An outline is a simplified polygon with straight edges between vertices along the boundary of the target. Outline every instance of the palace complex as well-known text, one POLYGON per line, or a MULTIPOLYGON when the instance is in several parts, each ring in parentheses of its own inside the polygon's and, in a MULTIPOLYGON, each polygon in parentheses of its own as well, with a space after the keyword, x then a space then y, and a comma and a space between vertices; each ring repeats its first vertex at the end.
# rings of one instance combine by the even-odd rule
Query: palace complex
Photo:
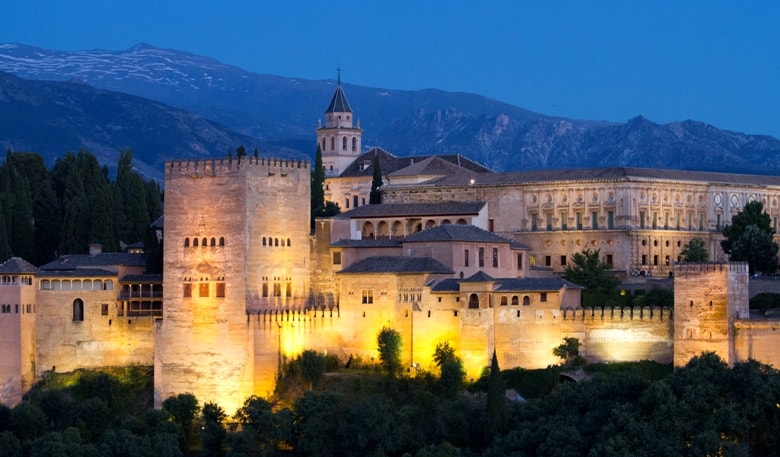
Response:
POLYGON ((463 360, 469 379, 478 377, 496 351, 501 367, 537 368, 560 362, 551 352, 566 336, 579 339, 583 356, 590 361, 652 360, 680 365, 702 351, 714 351, 730 364, 752 358, 777 366, 780 361, 780 320, 749 315, 748 299, 754 286, 769 290, 776 288, 764 278, 750 278, 745 263, 729 263, 720 248, 721 228, 750 201, 761 201, 776 227, 780 218, 780 177, 634 168, 616 168, 494 172, 458 154, 399 158, 377 147, 363 151, 362 133, 340 83, 316 131, 326 173, 325 196, 343 209, 339 216, 310 221, 311 163, 303 161, 249 157, 170 161, 165 167, 163 275, 146 275, 142 253, 102 253, 97 245, 86 255, 68 255, 39 268, 15 257, 0 265, 0 339, 5 350, 0 358, 0 402, 14 405, 34 382, 49 372, 133 364, 154 365, 155 404, 172 395, 191 391, 201 401, 214 401, 231 413, 250 395, 270 395, 283 364, 306 349, 334 354, 341 360, 377 361, 376 336, 386 326, 401 333, 404 366, 411 372, 434 369, 432 357, 436 344, 448 340, 463 360), (675 308, 581 308, 581 287, 560 278, 572 255, 585 249, 598 250, 628 291, 653 287, 674 287, 675 308), (705 239, 711 262, 692 264, 679 263, 682 249, 693 238, 705 239), (382 171, 382 204, 368 205, 375 162, 382 171))

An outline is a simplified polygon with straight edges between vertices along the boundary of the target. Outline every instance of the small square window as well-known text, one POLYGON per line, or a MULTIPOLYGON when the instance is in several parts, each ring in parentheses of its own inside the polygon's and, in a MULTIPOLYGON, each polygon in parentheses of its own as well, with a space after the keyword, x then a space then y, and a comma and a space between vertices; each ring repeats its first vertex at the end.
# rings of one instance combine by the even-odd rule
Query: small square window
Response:
POLYGON ((342 261, 341 256, 341 252, 333 252, 333 265, 341 265, 342 261))

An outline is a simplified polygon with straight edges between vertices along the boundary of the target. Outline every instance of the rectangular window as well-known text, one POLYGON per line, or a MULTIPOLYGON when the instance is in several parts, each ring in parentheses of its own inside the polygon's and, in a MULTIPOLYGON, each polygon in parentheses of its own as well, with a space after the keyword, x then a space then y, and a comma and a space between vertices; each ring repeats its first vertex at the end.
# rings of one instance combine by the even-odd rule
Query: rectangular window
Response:
POLYGON ((560 265, 562 266, 566 266, 567 259, 566 255, 561 255, 560 258, 560 265))
POLYGON ((568 228, 568 215, 567 211, 562 211, 561 214, 561 229, 563 230, 567 230, 568 228))
POLYGON ((499 261, 498 248, 493 248, 492 251, 492 263, 494 268, 498 268, 499 264, 499 261))
POLYGON ((547 255, 549 256, 545 256, 545 266, 550 267, 551 265, 551 256, 547 255))
POLYGON ((664 213, 664 229, 669 229, 669 213, 664 213))
POLYGON ((199 283, 199 297, 209 297, 209 284, 206 282, 203 282, 199 283))
POLYGON ((490 232, 494 232, 494 218, 493 220, 492 218, 488 220, 488 231, 490 232))
POLYGON ((353 207, 356 208, 358 207, 359 198, 360 197, 356 195, 354 196, 353 197, 353 207))
POLYGON ((530 215, 531 217, 531 231, 535 231, 534 232, 538 230, 538 228, 537 213, 536 215, 535 213, 530 215))
POLYGON ((341 265, 342 261, 341 258, 341 252, 333 252, 333 265, 341 265))
POLYGON ((481 267, 479 268, 484 267, 484 256, 485 252, 484 251, 484 247, 479 247, 478 250, 478 266, 481 267))
POLYGON ((188 298, 192 297, 192 284, 188 283, 184 284, 183 285, 183 297, 188 298))
POLYGON ((656 266, 658 265, 658 255, 654 255, 653 258, 653 265, 656 266))
POLYGON ((534 255, 530 255, 529 258, 529 266, 532 267, 536 266, 536 256, 534 255))
POLYGON ((464 266, 467 267, 469 266, 469 258, 470 254, 469 249, 465 249, 464 252, 464 266))
POLYGON ((582 230, 583 227, 582 222, 583 217, 581 212, 577 212, 576 215, 576 226, 577 230, 582 230))
POLYGON ((639 221, 640 227, 641 229, 645 229, 645 222, 646 224, 645 218, 646 216, 644 211, 640 211, 639 216, 639 221))
POLYGON ((643 265, 647 265, 647 255, 645 254, 643 254, 641 258, 641 264, 643 265))
POLYGON ((543 292, 541 293, 540 294, 540 302, 547 302, 547 293, 543 292))
POLYGON ((591 228, 595 230, 598 229, 598 212, 594 211, 591 215, 591 228))
POLYGON ((658 225, 658 217, 657 212, 653 212, 652 227, 652 229, 657 229, 658 225))
POLYGON ((101 304, 101 315, 103 316, 107 316, 108 314, 109 307, 108 304, 101 304))
POLYGON ((345 208, 348 209, 350 208, 350 199, 347 197, 345 200, 345 208))
POLYGON ((608 229, 614 229, 614 212, 612 211, 608 211, 607 214, 607 223, 608 229))
POLYGON ((218 282, 220 283, 216 283, 216 297, 224 298, 225 296, 225 283, 223 282, 218 282))
POLYGON ((523 268, 523 255, 522 253, 518 253, 517 256, 517 268, 518 270, 522 270, 523 268))
POLYGON ((606 257, 606 263, 610 265, 613 265, 613 255, 611 254, 607 254, 606 257))
POLYGON ((552 231, 552 213, 546 213, 545 216, 546 230, 548 231, 552 231))
POLYGON ((362 291, 362 303, 365 304, 373 304, 373 290, 371 289, 365 289, 363 290, 362 291))
POLYGON ((704 215, 702 214, 699 215, 698 229, 699 231, 703 231, 704 229, 704 215))
POLYGON ((117 308, 117 315, 118 317, 122 317, 124 316, 125 302, 120 302, 120 303, 117 308))
POLYGON ((281 285, 279 282, 275 282, 273 285, 273 296, 276 297, 281 297, 281 285))
POLYGON ((682 219, 682 213, 677 213, 676 216, 676 229, 680 231, 682 219))

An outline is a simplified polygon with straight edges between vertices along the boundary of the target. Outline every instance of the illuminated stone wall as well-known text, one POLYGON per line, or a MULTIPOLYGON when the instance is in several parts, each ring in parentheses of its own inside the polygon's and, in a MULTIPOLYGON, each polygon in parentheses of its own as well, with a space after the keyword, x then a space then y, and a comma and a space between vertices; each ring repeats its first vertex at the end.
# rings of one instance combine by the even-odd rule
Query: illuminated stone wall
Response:
POLYGON ((58 372, 67 372, 82 368, 93 368, 115 366, 126 366, 132 364, 151 365, 153 361, 155 322, 154 317, 140 317, 118 316, 116 302, 118 287, 115 278, 68 277, 68 281, 111 281, 113 290, 40 290, 40 277, 35 282, 37 288, 36 325, 36 353, 38 374, 51 370, 58 372), (74 320, 73 302, 77 300, 83 301, 83 321, 74 320), (108 314, 103 314, 104 304, 108 314))
POLYGON ((776 317, 748 320, 737 319, 734 324, 734 337, 735 363, 744 362, 752 359, 765 364, 772 365, 776 368, 780 367, 780 319, 776 317))
POLYGON ((167 163, 165 172, 164 319, 156 338, 155 367, 155 402, 158 406, 169 395, 191 392, 202 401, 215 401, 231 413, 251 394, 267 394, 266 379, 275 375, 277 363, 255 367, 255 348, 269 343, 250 329, 250 314, 266 310, 289 311, 303 306, 309 291, 310 252, 309 225, 310 166, 308 162, 245 157, 238 159, 225 159, 167 163))
POLYGON ((588 362, 607 362, 653 360, 662 363, 671 363, 673 356, 673 313, 671 308, 633 308, 614 308, 568 309, 564 311, 562 329, 564 336, 577 338, 581 342, 580 353, 588 362))
POLYGON ((36 379, 35 356, 35 290, 33 285, 9 285, 3 284, 0 288, 0 303, 8 307, 9 312, 0 313, 0 345, 3 349, 0 353, 0 403, 12 407, 21 401, 23 394, 28 391, 36 379))

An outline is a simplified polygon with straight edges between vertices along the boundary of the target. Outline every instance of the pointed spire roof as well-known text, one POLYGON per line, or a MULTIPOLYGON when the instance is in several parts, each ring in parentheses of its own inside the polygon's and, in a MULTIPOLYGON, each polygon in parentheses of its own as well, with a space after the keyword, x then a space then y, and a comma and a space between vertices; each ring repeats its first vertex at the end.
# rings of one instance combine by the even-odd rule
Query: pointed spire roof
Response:
POLYGON ((339 83, 334 94, 332 99, 327 109, 326 108, 326 113, 345 112, 352 113, 352 110, 342 88, 339 77, 339 83))

